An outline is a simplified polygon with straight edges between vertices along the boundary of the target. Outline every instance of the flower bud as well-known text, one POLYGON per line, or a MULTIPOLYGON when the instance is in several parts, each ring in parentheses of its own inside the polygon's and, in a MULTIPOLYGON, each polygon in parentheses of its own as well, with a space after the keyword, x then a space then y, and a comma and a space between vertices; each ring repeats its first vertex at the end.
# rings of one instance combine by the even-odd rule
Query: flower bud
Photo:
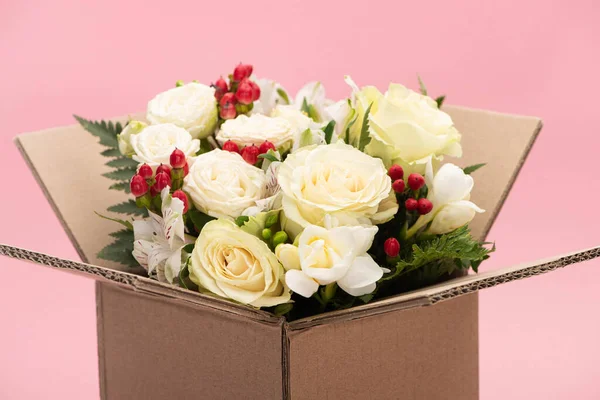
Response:
POLYGON ((389 168, 388 173, 392 181, 395 181, 403 178, 404 173, 403 169, 400 165, 394 164, 389 168))
POLYGON ((170 163, 173 168, 178 168, 176 169, 182 168, 186 163, 186 156, 184 152, 176 148, 171 154, 170 157, 170 163))
POLYGON ((138 173, 142 178, 146 179, 148 179, 152 178, 153 174, 152 168, 147 164, 143 163, 139 168, 138 173))
POLYGON ((279 218, 279 214, 277 213, 275 213, 268 216, 265 222, 265 227, 268 228, 269 228, 278 222, 279 218))
POLYGON ((130 186, 131 192, 136 198, 142 196, 147 193, 149 188, 145 178, 138 174, 137 174, 132 177, 132 178, 130 182, 130 186))
POLYGON ((277 247, 280 244, 284 243, 288 240, 288 236, 286 232, 282 231, 279 231, 275 233, 273 237, 273 248, 277 247))
POLYGON ((400 179, 396 179, 392 184, 392 189, 397 193, 403 193, 405 189, 405 184, 404 180, 400 179))
POLYGON ((422 198, 418 200, 418 211, 420 215, 424 215, 429 213, 433 208, 433 205, 431 201, 425 198, 422 198))
POLYGON ((261 93, 260 87, 254 81, 250 80, 249 81, 250 86, 251 84, 253 96, 253 101, 259 100, 261 93))
POLYGON ((166 174, 170 176, 171 170, 171 169, 168 165, 162 164, 160 164, 157 169, 156 171, 156 175, 157 175, 164 172, 166 174))
POLYGON ((183 80, 180 80, 176 81, 175 85, 176 87, 180 87, 184 85, 185 84, 183 80))
POLYGON ((228 140, 223 144, 222 149, 226 151, 232 152, 240 154, 240 150, 238 145, 234 142, 230 140, 228 140))
POLYGON ((248 79, 244 79, 239 85, 235 94, 235 97, 238 102, 242 104, 249 104, 253 102, 254 96, 253 89, 248 79))
POLYGON ((262 230, 261 235, 262 237, 265 241, 269 241, 270 240, 272 236, 272 232, 271 229, 267 228, 266 228, 262 230))
POLYGON ((400 245, 399 241, 395 238, 391 237, 384 242, 384 251, 386 255, 393 258, 398 256, 400 249, 400 245))
POLYGON ((184 208, 183 212, 184 214, 188 211, 189 207, 189 201, 187 195, 181 190, 176 190, 172 195, 173 198, 176 198, 182 201, 183 202, 184 208))
POLYGON ((170 175, 164 172, 159 172, 161 173, 157 173, 155 178, 156 180, 155 185, 154 183, 153 187, 159 194, 165 187, 170 186, 171 186, 171 179, 170 175))
POLYGON ((250 164, 253 165, 258 161, 259 149, 259 148, 254 145, 250 145, 252 146, 245 146, 241 153, 243 159, 250 164))
POLYGON ((276 147, 275 146, 272 142, 268 141, 264 141, 259 147, 259 154, 264 154, 268 152, 270 150, 276 151, 276 147))
POLYGON ((413 198, 410 198, 405 201, 405 206, 408 211, 413 211, 417 210, 418 206, 418 202, 417 200, 413 198))
POLYGON ((237 82, 239 82, 246 78, 250 77, 253 71, 253 66, 248 64, 243 64, 239 63, 235 68, 233 74, 233 79, 237 82))
POLYGON ((408 186, 413 190, 419 190, 425 183, 424 177, 421 175, 417 173, 411 173, 408 178, 408 186))
POLYGON ((215 97, 218 101, 227 93, 229 89, 226 81, 221 77, 216 82, 216 83, 212 85, 215 89, 215 97))

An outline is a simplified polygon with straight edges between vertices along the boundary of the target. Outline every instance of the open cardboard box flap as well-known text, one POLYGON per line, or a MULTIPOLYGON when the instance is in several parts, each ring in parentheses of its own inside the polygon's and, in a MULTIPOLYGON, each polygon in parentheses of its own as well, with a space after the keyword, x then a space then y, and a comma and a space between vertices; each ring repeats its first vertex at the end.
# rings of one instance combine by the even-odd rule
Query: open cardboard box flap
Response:
MULTIPOLYGON (((107 207, 129 199, 125 193, 108 189, 113 182, 101 175, 109 169, 103 164, 107 161, 100 153, 104 148, 97 143, 97 139, 76 125, 19 135, 15 141, 79 254, 83 262, 70 261, 6 245, 0 245, 0 254, 86 275, 92 278, 127 286, 137 291, 173 298, 232 313, 266 323, 280 323, 280 319, 268 313, 162 283, 137 274, 143 270, 133 271, 118 264, 98 259, 96 254, 113 239, 108 234, 118 229, 115 223, 97 218, 93 211, 104 213, 107 207), (73 196, 72 191, 76 186, 79 196, 73 196)), ((485 238, 500 210, 542 126, 541 119, 503 114, 486 111, 448 106, 444 108, 452 117, 458 130, 463 134, 463 158, 451 161, 463 166, 485 162, 486 166, 473 174, 476 182, 471 198, 487 212, 477 216, 471 225, 473 234, 481 239, 485 238)), ((378 301, 350 309, 332 312, 292 322, 289 328, 298 329, 338 319, 351 319, 393 310, 431 304, 513 280, 524 278, 600 256, 600 247, 549 259, 479 274, 463 276, 432 287, 378 301)))

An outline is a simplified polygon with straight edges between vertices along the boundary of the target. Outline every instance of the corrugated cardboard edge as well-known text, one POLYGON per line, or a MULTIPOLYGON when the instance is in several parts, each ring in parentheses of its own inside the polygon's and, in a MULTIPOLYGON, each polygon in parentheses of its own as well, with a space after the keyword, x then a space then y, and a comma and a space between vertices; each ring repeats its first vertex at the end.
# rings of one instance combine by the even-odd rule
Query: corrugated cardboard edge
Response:
POLYGON ((213 296, 206 295, 164 283, 142 276, 95 266, 77 261, 67 260, 45 254, 7 245, 0 244, 0 255, 27 261, 38 264, 52 267, 86 276, 93 276, 96 280, 120 285, 142 293, 173 299, 202 307, 218 310, 267 324, 276 324, 282 319, 262 310, 252 308, 213 296))
POLYGON ((98 345, 97 349, 98 359, 99 390, 101 399, 106 399, 106 373, 105 366, 104 335, 103 303, 101 282, 96 281, 95 284, 96 304, 97 334, 97 341, 98 345))
POLYGON ((290 330, 305 329, 314 326, 336 322, 352 320, 394 311, 422 306, 427 306, 509 282, 543 274, 561 268, 600 257, 600 247, 569 253, 565 255, 519 265, 479 274, 469 275, 440 284, 390 298, 344 310, 336 311, 297 320, 289 323, 290 330))
POLYGON ((64 230, 69 238, 70 241, 73 245, 79 256, 83 262, 89 262, 76 238, 73 234, 70 228, 66 222, 55 202, 41 178, 24 148, 18 135, 14 140, 14 142, 19 151, 26 162, 31 172, 46 198, 64 230))

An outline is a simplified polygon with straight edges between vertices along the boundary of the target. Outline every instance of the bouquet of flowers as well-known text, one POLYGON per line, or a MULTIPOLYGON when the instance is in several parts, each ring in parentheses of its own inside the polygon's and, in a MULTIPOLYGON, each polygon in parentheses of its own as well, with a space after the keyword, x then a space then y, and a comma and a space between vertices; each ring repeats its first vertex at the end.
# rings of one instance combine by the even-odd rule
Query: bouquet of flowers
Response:
POLYGON ((116 182, 109 188, 131 193, 132 200, 109 207, 108 211, 126 215, 122 219, 103 216, 124 226, 112 234, 116 240, 99 253, 100 258, 143 269, 153 279, 276 313, 293 319, 348 307, 436 283, 478 267, 494 249, 472 238, 467 224, 482 210, 469 199, 474 182, 470 174, 484 164, 463 168, 443 162, 444 156, 461 157, 461 137, 448 114, 441 110, 444 96, 431 99, 420 79, 420 94, 398 84, 390 84, 385 94, 372 86, 359 88, 349 76, 345 78, 351 90, 349 97, 336 102, 326 98, 324 87, 319 81, 307 84, 293 97, 276 81, 255 78, 252 65, 238 64, 227 80, 221 78, 211 85, 177 82, 176 87, 159 94, 148 103, 145 121, 131 120, 125 124, 76 118, 85 129, 99 138, 111 171, 103 175, 116 182))

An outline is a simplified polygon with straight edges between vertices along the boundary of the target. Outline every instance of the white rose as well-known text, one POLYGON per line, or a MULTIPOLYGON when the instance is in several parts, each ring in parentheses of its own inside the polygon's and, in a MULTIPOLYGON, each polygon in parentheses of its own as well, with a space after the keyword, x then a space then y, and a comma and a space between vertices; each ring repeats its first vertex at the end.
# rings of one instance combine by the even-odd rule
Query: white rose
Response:
POLYGON ((359 89, 350 78, 346 76, 346 80, 353 89, 354 103, 357 118, 350 130, 350 137, 353 142, 358 141, 366 109, 371 105, 369 117, 369 129, 371 140, 365 149, 366 153, 382 159, 387 167, 393 164, 399 164, 405 167, 405 171, 412 171, 423 173, 426 164, 431 160, 441 160, 443 155, 459 157, 463 154, 460 144, 461 136, 454 126, 450 116, 438 108, 436 103, 433 99, 415 92, 399 84, 390 84, 387 92, 383 95, 375 88, 369 86, 359 89))
POLYGON ((190 272, 190 279, 199 286, 201 290, 206 290, 219 296, 237 301, 241 303, 257 307, 269 307, 288 302, 291 296, 289 289, 283 284, 284 270, 276 257, 262 240, 242 230, 232 221, 224 220, 214 220, 204 226, 197 240, 193 251, 189 268, 190 272))
POLYGON ((218 117, 217 101, 214 96, 215 89, 199 83, 192 82, 166 91, 159 94, 148 103, 147 118, 151 124, 172 123, 189 131, 193 138, 197 138, 201 139, 210 136, 214 131, 217 125, 218 117))
POLYGON ((450 232, 468 223, 474 218, 475 214, 485 212, 469 200, 474 183, 473 178, 465 173, 461 168, 453 164, 444 164, 439 170, 434 177, 431 162, 427 165, 426 178, 428 189, 428 199, 433 203, 433 208, 430 213, 420 216, 407 233, 408 238, 431 222, 425 233, 432 234, 442 234, 450 232))
MULTIPOLYGON (((294 237, 305 227, 309 225, 325 226, 327 219, 333 220, 331 226, 370 225, 374 219, 378 223, 386 222, 379 215, 381 203, 389 199, 391 188, 391 181, 381 160, 372 157, 346 144, 340 142, 330 145, 305 147, 289 155, 279 168, 278 175, 278 182, 283 193, 282 203, 284 215, 281 222, 290 236, 294 237)), ((392 207, 385 202, 385 213, 390 215, 392 207)))
POLYGON ((217 133, 216 138, 221 145, 227 141, 230 140, 242 146, 255 145, 259 145, 266 141, 270 141, 278 148, 283 147, 291 142, 293 137, 293 132, 292 127, 289 122, 282 118, 274 118, 260 114, 254 114, 250 116, 242 115, 224 122, 217 133))
POLYGON ((351 295, 358 296, 370 293, 376 288, 376 283, 382 276, 384 271, 366 252, 371 246, 378 227, 339 227, 328 230, 317 226, 311 225, 306 228, 298 238, 298 245, 297 249, 292 245, 281 245, 277 247, 276 254, 287 270, 285 277, 286 283, 291 290, 305 297, 310 297, 318 290, 319 285, 326 285, 336 282, 339 287, 351 295))
POLYGON ((265 197, 267 180, 265 174, 262 170, 247 163, 239 154, 216 149, 198 156, 190 168, 188 175, 184 179, 183 190, 190 195, 191 200, 197 209, 213 217, 230 217, 234 218, 240 216, 245 209, 255 205, 257 201, 265 197))
POLYGON ((128 156, 132 156, 135 152, 131 144, 131 136, 140 132, 146 127, 148 127, 146 123, 139 121, 130 121, 125 127, 120 134, 117 135, 119 150, 122 154, 128 156))
POLYGON ((188 157, 195 156, 200 147, 200 141, 197 139, 193 139, 188 131, 173 124, 167 123, 166 124, 150 125, 145 128, 138 133, 130 135, 130 143, 134 153, 132 158, 141 163, 146 163, 153 167, 163 164, 169 165, 170 161, 170 155, 176 148, 180 150, 188 157))

